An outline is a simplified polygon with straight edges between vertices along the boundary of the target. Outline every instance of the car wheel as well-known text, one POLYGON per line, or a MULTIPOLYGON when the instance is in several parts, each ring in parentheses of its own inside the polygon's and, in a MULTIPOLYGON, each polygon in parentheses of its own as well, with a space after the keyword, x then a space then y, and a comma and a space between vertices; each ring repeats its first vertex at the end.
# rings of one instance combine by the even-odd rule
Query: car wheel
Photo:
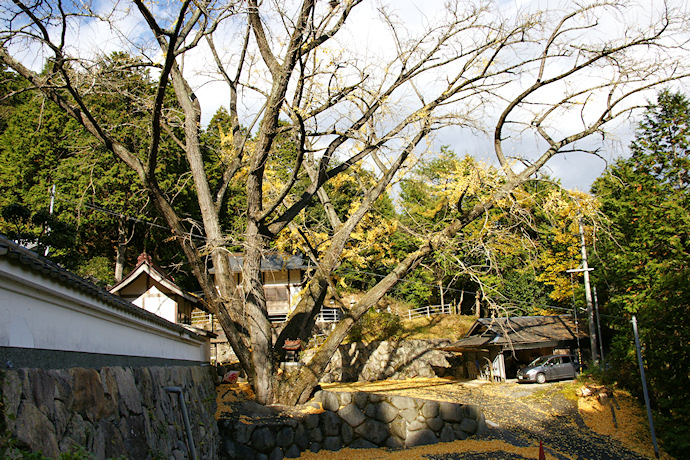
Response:
POLYGON ((538 373, 536 377, 536 381, 538 384, 542 384, 546 382, 546 379, 545 374, 541 373, 538 373))

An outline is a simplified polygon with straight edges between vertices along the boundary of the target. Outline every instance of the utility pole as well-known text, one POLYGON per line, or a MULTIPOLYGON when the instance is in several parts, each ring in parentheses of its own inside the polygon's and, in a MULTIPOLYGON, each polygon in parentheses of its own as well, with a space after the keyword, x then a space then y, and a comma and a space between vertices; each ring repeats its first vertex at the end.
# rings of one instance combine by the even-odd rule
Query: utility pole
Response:
POLYGON ((601 322, 599 313, 598 300, 596 286, 593 287, 594 303, 595 307, 597 324, 597 328, 599 343, 599 349, 601 361, 601 365, 605 370, 605 361, 603 347, 603 341, 601 329, 601 322))
POLYGON ((441 279, 439 279, 438 283, 440 295, 441 309, 441 313, 445 313, 444 298, 443 284, 441 279))
POLYGON ((565 272, 570 273, 571 281, 571 288, 573 300, 573 308, 575 327, 575 335, 577 344, 578 360, 578 364, 582 370, 583 364, 579 334, 579 324, 575 299, 574 283, 574 279, 573 274, 576 270, 572 270, 568 270, 565 272))
POLYGON ((588 320, 589 324, 590 346, 592 359, 594 363, 599 363, 599 354, 597 348, 597 337, 593 311, 593 306, 592 297, 587 259, 584 231, 581 217, 578 217, 578 221, 581 244, 582 264, 582 269, 584 273, 585 294, 586 298, 588 320))
MULTIPOLYGON (((50 197, 49 213, 52 217, 54 210, 54 204, 56 192, 56 187, 53 183, 51 190, 50 197)), ((44 253, 44 257, 48 257, 50 250, 50 246, 46 246, 44 253)), ((48 226, 47 230, 50 231, 50 229, 48 226)))

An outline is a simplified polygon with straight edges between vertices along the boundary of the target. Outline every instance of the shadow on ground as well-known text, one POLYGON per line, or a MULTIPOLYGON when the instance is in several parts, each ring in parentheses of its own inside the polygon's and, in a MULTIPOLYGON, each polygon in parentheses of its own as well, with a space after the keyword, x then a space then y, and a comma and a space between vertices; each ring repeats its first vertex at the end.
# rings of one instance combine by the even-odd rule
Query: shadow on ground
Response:
MULTIPOLYGON (((512 383, 470 386, 456 396, 464 403, 479 405, 483 410, 490 428, 481 438, 487 440, 500 440, 517 447, 526 447, 543 442, 545 453, 559 460, 582 459, 615 460, 645 460, 644 456, 623 446, 619 441, 598 434, 587 427, 578 411, 576 399, 568 398, 563 390, 565 384, 559 382, 543 385, 523 385, 512 383)), ((489 458, 486 453, 459 453, 430 456, 426 457, 436 460, 466 460, 484 458, 515 459, 524 457, 504 452, 493 452, 489 458)))
MULTIPOLYGON (((480 381, 460 381, 439 379, 434 382, 425 382, 412 380, 377 384, 361 384, 357 391, 366 391, 397 394, 420 398, 478 405, 484 412, 490 430, 476 440, 501 441, 519 448, 538 445, 542 440, 545 453, 551 458, 561 460, 584 459, 613 460, 644 460, 646 457, 622 445, 619 441, 598 434, 587 427, 579 413, 576 398, 567 396, 565 389, 571 382, 555 382, 542 385, 534 384, 521 385, 514 382, 491 384, 480 381)), ((423 454, 422 458, 437 460, 512 459, 527 458, 519 454, 497 450, 492 452, 462 452, 438 454, 423 454)))

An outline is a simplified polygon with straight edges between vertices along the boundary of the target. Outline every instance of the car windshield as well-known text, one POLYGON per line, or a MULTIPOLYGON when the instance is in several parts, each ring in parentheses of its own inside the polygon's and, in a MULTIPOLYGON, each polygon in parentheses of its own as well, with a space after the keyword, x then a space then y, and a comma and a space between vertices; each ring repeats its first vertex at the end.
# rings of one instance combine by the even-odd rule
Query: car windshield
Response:
POLYGON ((543 364, 550 358, 548 357, 541 357, 537 358, 530 363, 529 366, 538 366, 543 364))

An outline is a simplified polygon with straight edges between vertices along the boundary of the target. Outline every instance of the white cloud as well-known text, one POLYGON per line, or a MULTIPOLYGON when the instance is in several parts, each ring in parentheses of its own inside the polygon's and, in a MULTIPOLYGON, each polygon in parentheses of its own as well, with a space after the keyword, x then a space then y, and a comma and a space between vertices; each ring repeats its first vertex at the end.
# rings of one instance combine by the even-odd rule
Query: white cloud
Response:
MULTIPOLYGON (((403 39, 421 32, 425 27, 433 26, 445 19, 444 0, 397 0, 393 2, 366 2, 355 8, 344 30, 326 45, 338 58, 351 63, 358 59, 369 62, 370 81, 383 78, 383 64, 396 54, 388 25, 381 22, 380 9, 384 7, 394 20, 396 33, 403 39)), ((92 5, 97 12, 113 21, 84 20, 84 27, 67 29, 71 52, 92 57, 120 50, 132 53, 144 53, 154 61, 160 61, 162 56, 153 51, 155 43, 151 33, 138 12, 126 2, 114 3, 103 1, 92 5)), ((214 71, 215 67, 206 44, 202 41, 197 49, 185 56, 184 65, 186 75, 193 86, 202 106, 202 123, 207 124, 218 108, 229 104, 229 90, 214 71)), ((593 178, 603 170, 604 162, 596 157, 579 154, 567 154, 550 162, 551 172, 563 180, 564 185, 587 190, 593 178)), ((437 133, 434 138, 435 148, 448 144, 458 153, 470 153, 485 159, 492 159, 493 142, 489 135, 466 129, 449 128, 437 133)), ((506 0, 497 2, 498 10, 486 14, 511 19, 522 13, 570 6, 573 2, 545 0, 506 0)), ((218 32, 215 43, 225 63, 231 63, 238 58, 231 53, 242 36, 244 20, 239 16, 227 22, 218 32)), ((592 43, 607 39, 611 33, 634 34, 634 28, 622 30, 617 13, 596 18, 605 32, 573 31, 573 36, 585 37, 592 43)), ((630 124, 622 123, 612 133, 622 139, 614 149, 614 143, 602 143, 595 139, 588 145, 600 144, 605 159, 623 153, 631 137, 630 124)), ((528 156, 539 153, 543 146, 533 135, 515 134, 514 142, 506 142, 506 148, 511 152, 528 156)), ((627 17, 644 28, 650 24, 652 12, 659 10, 660 0, 639 1, 636 8, 628 9, 627 17)), ((566 134, 581 123, 579 111, 570 111, 561 114, 553 128, 553 136, 566 134)), ((20 49, 16 46, 11 50, 23 54, 23 60, 38 71, 47 57, 35 46, 20 49)), ((151 5, 167 27, 171 25, 179 2, 165 0, 151 5)), ((241 110, 248 119, 261 108, 261 99, 250 90, 244 90, 241 110)), ((530 81, 517 79, 501 89, 505 96, 517 94, 530 81)), ((490 121, 503 109, 506 103, 483 107, 481 116, 490 121)), ((544 90, 540 100, 550 101, 562 96, 565 86, 544 90)), ((602 77, 594 71, 571 83, 571 90, 602 77)), ((438 82, 441 75, 431 75, 420 81, 420 88, 433 88, 438 82)), ((250 71, 259 74, 267 71, 258 57, 250 71)), ((396 95, 403 101, 411 101, 415 95, 409 91, 396 95)), ((530 122, 532 114, 523 110, 517 120, 530 122)), ((652 93, 639 95, 635 102, 644 102, 645 98, 654 97, 652 93)), ((281 27, 273 18, 264 17, 271 27, 281 27)), ((676 1, 671 6, 688 9, 686 2, 676 1)), ((564 63, 553 66, 557 71, 570 64, 564 63)), ((588 102, 603 102, 601 96, 588 102)), ((318 8, 325 8, 328 3, 322 2, 318 8)), ((672 54, 667 59, 677 59, 672 54)), ((296 3, 287 3, 290 8, 296 3)), ((50 30, 55 35, 59 30, 50 30)))

